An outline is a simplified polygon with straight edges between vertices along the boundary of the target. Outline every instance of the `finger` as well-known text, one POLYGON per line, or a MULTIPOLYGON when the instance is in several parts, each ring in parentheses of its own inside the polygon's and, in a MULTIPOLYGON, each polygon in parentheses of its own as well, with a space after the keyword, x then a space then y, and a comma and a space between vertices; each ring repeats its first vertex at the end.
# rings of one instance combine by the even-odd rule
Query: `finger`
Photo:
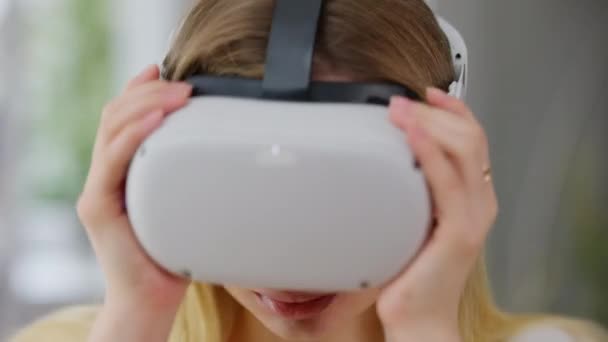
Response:
MULTIPOLYGON (((491 228, 496 218, 498 206, 493 186, 484 182, 482 178, 475 179, 476 184, 472 187, 468 186, 458 173, 457 178, 461 179, 461 186, 454 189, 452 198, 445 197, 447 204, 441 204, 440 195, 433 196, 437 206, 438 224, 434 232, 434 237, 446 252, 445 258, 466 258, 476 258, 477 250, 482 247, 485 237, 491 228)), ((420 125, 411 125, 410 131, 415 132, 419 130, 426 132, 420 125)), ((449 189, 449 183, 445 182, 444 188, 449 189)), ((427 139, 435 141, 429 134, 427 139)), ((458 168, 453 166, 456 174, 458 168)), ((450 159, 452 165, 456 162, 450 159)))
MULTIPOLYGON (((481 128, 481 124, 469 107, 461 100, 446 93, 440 89, 431 87, 427 89, 427 100, 429 105, 454 113, 459 114, 466 118, 470 119, 474 126, 474 127, 481 128)), ((476 130, 477 133, 482 133, 478 137, 484 142, 481 144, 482 150, 482 159, 486 167, 489 162, 489 146, 487 138, 483 129, 480 130, 476 130)))
MULTIPOLYGON (((458 277, 458 273, 463 269, 461 264, 455 271, 453 261, 445 257, 448 253, 443 249, 455 250, 454 244, 444 244, 437 246, 438 238, 445 239, 455 235, 452 231, 459 227, 464 220, 466 198, 462 190, 464 186, 459 178, 455 168, 442 151, 419 126, 411 126, 407 132, 408 136, 408 141, 419 161, 431 189, 434 205, 438 207, 440 222, 446 222, 450 225, 441 224, 435 229, 428 242, 404 272, 404 273, 389 284, 387 289, 391 296, 390 301, 405 298, 411 298, 414 302, 417 298, 426 297, 430 295, 451 298, 452 291, 457 288, 458 284, 450 278, 458 277), (447 231, 451 234, 443 233, 439 234, 439 231, 447 231)), ((444 303, 448 305, 453 303, 444 303)))
POLYGON ((469 220, 469 224, 482 229, 490 229, 497 217, 498 207, 496 194, 492 183, 486 181, 483 168, 489 164, 489 158, 487 144, 483 130, 475 125, 472 121, 464 120, 441 110, 433 109, 425 105, 416 103, 409 106, 418 106, 423 109, 418 115, 409 113, 410 117, 399 110, 399 101, 395 101, 391 114, 392 120, 404 130, 413 125, 421 125, 433 140, 437 141, 450 156, 451 160, 458 164, 458 171, 465 183, 468 200, 475 213, 469 220))
POLYGON ((407 131, 408 137, 408 142, 413 152, 416 157, 425 176, 432 195, 437 214, 441 220, 460 220, 460 216, 464 213, 467 204, 465 190, 465 184, 459 176, 454 163, 449 160, 447 156, 441 149, 420 126, 413 126, 407 131))
MULTIPOLYGON (((125 112, 133 112, 129 109, 152 98, 160 98, 162 93, 172 88, 182 88, 181 84, 184 84, 184 93, 188 93, 188 90, 184 83, 172 83, 165 81, 152 81, 134 88, 106 105, 103 111, 99 130, 102 135, 107 138, 111 133, 115 133, 116 127, 122 127, 121 125, 117 125, 116 122, 121 120, 125 112)), ((171 101, 171 94, 166 94, 164 98, 171 101)), ((179 93, 181 91, 174 90, 179 93)), ((181 95, 176 97, 181 98, 181 95)))
POLYGON ((391 103, 392 109, 391 114, 391 118, 400 128, 405 129, 410 125, 414 123, 418 123, 422 125, 428 133, 434 133, 431 129, 436 129, 443 133, 450 133, 445 135, 438 141, 442 147, 452 155, 457 155, 460 151, 456 147, 462 144, 462 139, 471 136, 475 128, 470 122, 445 111, 422 103, 412 101, 403 97, 398 97, 391 103))
POLYGON ((427 88, 426 95, 427 103, 431 105, 454 113, 465 118, 474 119, 474 115, 470 108, 462 101, 455 97, 451 96, 442 90, 434 87, 429 87, 431 88, 427 88))
POLYGON ((125 88, 124 93, 138 86, 147 82, 159 79, 160 75, 160 70, 156 63, 148 66, 132 79, 130 80, 125 88))
MULTIPOLYGON (((469 132, 468 136, 473 137, 473 141, 477 141, 477 144, 481 158, 481 169, 482 177, 485 178, 484 172, 486 168, 490 167, 490 155, 488 138, 481 123, 477 119, 471 109, 461 100, 448 94, 439 88, 427 88, 427 102, 434 107, 468 118, 472 124, 472 132, 469 132)), ((473 172, 468 174, 472 176, 467 182, 470 184, 475 184, 489 190, 484 199, 486 206, 490 212, 497 212, 497 201, 493 185, 486 182, 479 182, 473 172)), ((496 215, 492 215, 494 218, 496 215)))
POLYGON ((99 131, 105 131, 105 126, 107 122, 111 121, 111 117, 122 108, 126 104, 133 101, 133 98, 141 97, 141 94, 144 93, 165 87, 169 84, 169 82, 158 80, 154 81, 150 81, 131 88, 127 93, 127 91, 122 94, 111 101, 104 106, 102 113, 99 131))
POLYGON ((151 83, 142 86, 125 95, 121 100, 123 104, 116 109, 105 118, 103 135, 108 142, 115 138, 122 128, 139 119, 151 112, 157 109, 161 109, 165 114, 170 113, 182 107, 187 103, 192 91, 192 85, 185 83, 161 83, 155 84, 151 83))
POLYGON ((485 146, 487 142, 481 128, 476 126, 472 121, 466 120, 451 113, 420 103, 413 102, 404 98, 400 98, 393 102, 394 109, 391 113, 391 118, 397 126, 403 129, 413 125, 420 125, 456 163, 458 167, 458 171, 471 191, 477 191, 483 183, 483 165, 488 158, 485 146))
POLYGON ((446 220, 439 224, 428 243, 419 256, 420 264, 418 267, 427 267, 431 264, 435 266, 436 271, 452 279, 458 278, 458 275, 462 275, 461 281, 465 282, 467 278, 467 273, 472 268, 479 257, 485 244, 489 230, 479 226, 474 223, 466 222, 470 218, 462 216, 465 221, 457 222, 453 222, 446 220))
POLYGON ((136 151, 148 135, 149 136, 162 123, 164 116, 162 110, 155 110, 155 111, 125 127, 113 141, 103 150, 105 165, 103 169, 103 174, 100 175, 101 187, 110 193, 114 193, 121 187, 126 176, 129 163, 136 151))

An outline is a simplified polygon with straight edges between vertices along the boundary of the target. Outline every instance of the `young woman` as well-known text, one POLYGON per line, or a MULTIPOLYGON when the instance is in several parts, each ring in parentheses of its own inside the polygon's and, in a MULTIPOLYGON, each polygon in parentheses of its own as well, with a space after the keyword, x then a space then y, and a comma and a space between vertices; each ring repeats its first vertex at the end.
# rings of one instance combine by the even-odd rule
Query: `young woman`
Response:
POLYGON ((78 211, 106 277, 107 291, 102 307, 69 309, 42 320, 22 332, 14 341, 190 341, 194 342, 305 341, 476 342, 503 341, 602 341, 607 337, 598 326, 588 322, 534 315, 516 316, 501 312, 495 305, 489 292, 482 256, 486 236, 495 221, 498 206, 490 174, 488 145, 484 131, 467 105, 444 93, 454 77, 449 45, 434 16, 423 0, 328 0, 322 18, 314 62, 314 78, 318 80, 339 80, 391 81, 406 85, 425 97, 425 103, 415 103, 403 98, 393 97, 386 118, 399 128, 419 160, 432 192, 436 222, 433 233, 413 264, 394 281, 382 288, 346 293, 306 293, 193 283, 170 275, 157 267, 146 255, 136 241, 123 206, 123 185, 129 161, 143 139, 161 125, 165 117, 188 102, 192 87, 180 81, 195 73, 226 74, 260 78, 263 74, 266 46, 274 3, 270 0, 199 0, 187 17, 164 64, 163 78, 157 66, 150 66, 128 84, 125 91, 104 108, 94 150, 89 176, 78 204, 78 211))

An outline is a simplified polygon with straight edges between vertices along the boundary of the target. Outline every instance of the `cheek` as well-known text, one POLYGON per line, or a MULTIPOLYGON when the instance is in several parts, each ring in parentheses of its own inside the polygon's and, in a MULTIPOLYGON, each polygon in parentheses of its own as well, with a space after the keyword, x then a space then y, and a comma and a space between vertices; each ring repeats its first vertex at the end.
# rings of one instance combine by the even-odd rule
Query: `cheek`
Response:
POLYGON ((266 325, 276 319, 266 311, 262 305, 258 302, 258 298, 252 290, 238 287, 224 286, 224 288, 244 309, 261 322, 262 322, 266 325))
POLYGON ((255 309, 255 304, 253 295, 251 291, 246 289, 236 287, 224 286, 225 290, 242 306, 251 311, 255 309))
POLYGON ((368 289, 362 291, 345 293, 341 293, 337 298, 336 302, 332 305, 331 310, 328 310, 327 314, 333 319, 338 319, 342 318, 352 320, 371 309, 375 304, 380 293, 380 289, 368 289))

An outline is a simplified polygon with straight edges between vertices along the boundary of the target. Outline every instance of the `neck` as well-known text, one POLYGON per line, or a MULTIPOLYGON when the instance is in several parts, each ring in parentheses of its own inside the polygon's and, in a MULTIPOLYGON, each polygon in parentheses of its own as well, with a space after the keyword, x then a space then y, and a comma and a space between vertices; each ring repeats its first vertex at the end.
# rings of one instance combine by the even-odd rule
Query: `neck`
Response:
POLYGON ((284 339, 274 334, 249 312, 245 309, 242 310, 232 330, 234 332, 230 338, 230 342, 256 342, 260 341, 271 342, 300 342, 304 341, 309 342, 379 342, 384 341, 382 326, 375 312, 375 307, 372 307, 352 321, 336 329, 336 331, 325 335, 316 339, 284 339))

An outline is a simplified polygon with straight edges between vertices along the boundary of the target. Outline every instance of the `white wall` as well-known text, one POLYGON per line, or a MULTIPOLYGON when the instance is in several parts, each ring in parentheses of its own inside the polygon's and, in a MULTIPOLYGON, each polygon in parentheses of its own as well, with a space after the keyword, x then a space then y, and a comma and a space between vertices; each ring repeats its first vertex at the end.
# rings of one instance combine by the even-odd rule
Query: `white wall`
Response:
POLYGON ((192 0, 131 0, 127 1, 113 0, 113 14, 115 45, 115 73, 116 87, 120 88, 128 79, 146 66, 153 63, 160 64, 169 46, 169 37, 192 2, 192 0))
POLYGON ((559 269, 557 262, 567 261, 570 255, 568 231, 556 229, 562 188, 567 168, 576 150, 577 143, 590 124, 605 125, 608 106, 605 95, 608 89, 608 2, 600 0, 558 1, 552 0, 503 0, 439 0, 439 11, 457 26, 468 41, 471 59, 469 101, 487 128, 493 149, 493 160, 501 207, 501 213, 489 250, 493 277, 500 299, 510 307, 519 310, 538 310, 540 300, 547 297, 547 289, 554 288, 555 276, 549 271, 559 269))
POLYGON ((12 298, 7 288, 7 280, 9 276, 9 264, 16 250, 16 232, 15 228, 16 216, 14 212, 17 186, 14 182, 18 157, 25 140, 22 128, 24 106, 19 100, 23 98, 23 47, 20 43, 23 33, 23 29, 19 9, 15 1, 0 0, 0 340, 3 340, 14 319, 15 312, 9 311, 4 308, 10 307, 12 298))
POLYGON ((19 69, 22 50, 18 44, 20 36, 18 14, 12 2, 6 1, 0 5, 0 278, 2 277, 3 267, 12 250, 14 233, 11 228, 12 218, 12 202, 15 186, 12 181, 16 162, 20 137, 18 129, 18 111, 20 107, 15 98, 22 86, 19 69))

